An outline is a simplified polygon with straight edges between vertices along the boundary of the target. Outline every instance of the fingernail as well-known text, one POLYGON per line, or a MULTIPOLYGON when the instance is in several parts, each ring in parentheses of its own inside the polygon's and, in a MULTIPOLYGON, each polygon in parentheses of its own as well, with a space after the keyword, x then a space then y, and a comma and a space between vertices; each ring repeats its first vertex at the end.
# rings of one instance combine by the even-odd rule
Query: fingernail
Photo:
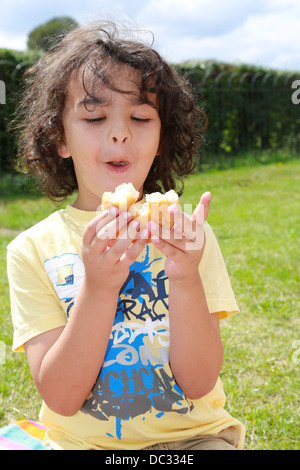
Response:
POLYGON ((109 209, 109 213, 112 215, 116 215, 118 212, 118 208, 114 206, 113 206, 109 209))
POLYGON ((137 229, 139 226, 140 225, 138 221, 134 220, 133 220, 130 225, 131 226, 135 229, 137 229))
POLYGON ((157 232, 159 231, 159 227, 158 224, 154 223, 156 222, 150 221, 149 223, 149 227, 151 232, 157 232))
POLYGON ((153 243, 158 245, 160 242, 160 240, 158 236, 156 235, 152 235, 151 238, 151 240, 153 243))
POLYGON ((178 206, 175 204, 171 204, 173 205, 168 206, 168 212, 171 213, 176 214, 178 211, 178 206))
POLYGON ((211 193, 210 192, 207 192, 203 193, 203 194, 201 198, 203 201, 203 199, 207 201, 207 202, 210 201, 211 197, 211 193))
POLYGON ((122 211, 121 216, 127 220, 129 220, 133 217, 132 216, 129 212, 123 212, 122 211))
POLYGON ((108 238, 108 234, 106 230, 103 229, 98 232, 97 233, 97 238, 101 239, 103 240, 108 238))
POLYGON ((148 239, 149 237, 149 233, 147 229, 144 229, 141 233, 140 237, 143 239, 148 239))

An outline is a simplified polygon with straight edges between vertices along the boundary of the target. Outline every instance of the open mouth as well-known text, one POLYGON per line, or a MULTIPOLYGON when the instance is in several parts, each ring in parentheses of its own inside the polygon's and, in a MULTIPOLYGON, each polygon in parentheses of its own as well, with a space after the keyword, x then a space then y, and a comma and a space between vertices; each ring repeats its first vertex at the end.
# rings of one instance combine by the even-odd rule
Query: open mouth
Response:
POLYGON ((127 161, 111 161, 107 163, 110 165, 116 167, 123 167, 129 164, 129 162, 127 161))
POLYGON ((128 165, 128 162, 126 161, 122 161, 118 162, 116 161, 112 161, 108 163, 110 164, 117 167, 124 166, 128 165))

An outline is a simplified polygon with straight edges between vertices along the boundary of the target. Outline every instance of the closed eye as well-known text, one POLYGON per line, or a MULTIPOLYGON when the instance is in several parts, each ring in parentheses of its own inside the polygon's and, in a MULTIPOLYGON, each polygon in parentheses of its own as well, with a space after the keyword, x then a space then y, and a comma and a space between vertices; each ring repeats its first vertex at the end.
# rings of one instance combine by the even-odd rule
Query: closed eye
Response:
POLYGON ((152 120, 149 118, 141 118, 133 116, 132 117, 131 119, 138 122, 149 122, 152 120))
POLYGON ((105 117, 98 117, 100 118, 86 119, 85 120, 86 122, 91 123, 100 122, 106 119, 105 117))

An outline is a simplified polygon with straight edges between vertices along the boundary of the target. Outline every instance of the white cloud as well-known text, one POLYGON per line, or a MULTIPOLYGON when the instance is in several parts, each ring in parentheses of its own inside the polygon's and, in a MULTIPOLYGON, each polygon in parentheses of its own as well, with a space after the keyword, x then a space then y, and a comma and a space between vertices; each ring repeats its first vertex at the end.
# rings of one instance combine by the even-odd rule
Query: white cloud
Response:
POLYGON ((167 31, 170 36, 174 37, 184 34, 192 34, 198 37, 204 37, 223 34, 237 27, 241 24, 251 15, 265 11, 265 0, 258 2, 253 2, 253 0, 243 0, 243 2, 235 0, 196 0, 149 0, 140 12, 138 16, 139 20, 154 25, 162 30, 167 31))
POLYGON ((26 34, 26 35, 34 28, 44 23, 54 17, 61 16, 75 16, 86 7, 88 8, 89 0, 86 0, 84 7, 81 0, 51 0, 51 2, 40 2, 37 0, 12 0, 9 2, 2 2, 0 9, 1 14, 0 19, 0 29, 2 33, 15 33, 15 35, 26 34))
POLYGON ((11 0, 1 5, 0 29, 0 47, 7 47, 19 49, 26 47, 27 35, 33 28, 55 16, 71 16, 80 22, 103 18, 130 18, 143 28, 153 31, 156 39, 155 45, 167 59, 176 62, 191 59, 201 59, 212 58, 229 62, 236 61, 262 65, 271 67, 300 70, 299 54, 297 44, 300 27, 300 7, 299 0, 242 0, 161 0, 114 0, 112 5, 111 0, 55 0, 46 3, 35 0, 11 0))
POLYGON ((23 50, 26 45, 27 39, 27 35, 12 35, 4 34, 0 32, 0 48, 4 48, 16 50, 23 50))
MULTIPOLYGON (((151 0, 152 14, 154 19, 160 2, 162 14, 158 23, 149 24, 156 32, 159 43, 163 44, 162 51, 169 61, 175 62, 192 59, 205 59, 210 58, 228 62, 236 61, 275 68, 300 70, 300 55, 297 38, 300 27, 300 4, 292 0, 287 0, 290 9, 283 9, 284 5, 281 0, 276 0, 275 11, 270 11, 271 7, 270 0, 259 2, 260 7, 255 10, 250 8, 252 2, 237 2, 233 0, 226 2, 215 0, 211 3, 207 0, 187 0, 186 11, 182 9, 172 13, 170 23, 165 25, 168 4, 179 7, 179 0, 151 0), (176 33, 181 29, 171 28, 172 22, 182 20, 192 7, 192 4, 196 4, 200 7, 195 11, 189 32, 183 31, 181 35, 176 33), (222 22, 227 24, 226 28, 216 26, 222 22), (204 36, 201 24, 205 23, 206 33, 204 36), (215 8, 216 15, 214 20, 213 15, 212 3, 215 8), (210 4, 211 9, 199 9, 210 4), (200 31, 196 33, 196 23, 200 31)), ((149 11, 150 3, 141 14, 144 15, 149 11)))

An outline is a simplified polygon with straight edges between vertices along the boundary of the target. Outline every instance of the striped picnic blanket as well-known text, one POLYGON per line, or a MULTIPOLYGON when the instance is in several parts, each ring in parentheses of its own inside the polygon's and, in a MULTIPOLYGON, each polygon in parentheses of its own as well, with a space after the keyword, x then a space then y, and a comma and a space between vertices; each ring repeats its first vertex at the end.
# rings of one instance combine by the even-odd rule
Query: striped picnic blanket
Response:
POLYGON ((0 450, 50 450, 50 448, 43 446, 42 441, 47 429, 42 425, 34 421, 26 420, 22 420, 16 422, 0 428, 0 450))

